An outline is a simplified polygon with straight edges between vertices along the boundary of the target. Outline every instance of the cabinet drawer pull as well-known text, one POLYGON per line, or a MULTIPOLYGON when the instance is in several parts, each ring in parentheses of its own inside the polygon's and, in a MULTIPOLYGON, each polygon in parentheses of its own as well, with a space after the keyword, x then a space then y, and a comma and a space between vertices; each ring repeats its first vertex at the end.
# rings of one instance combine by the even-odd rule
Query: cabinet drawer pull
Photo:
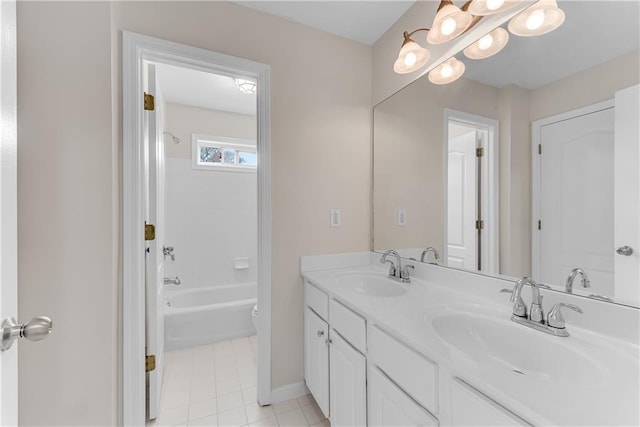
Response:
POLYGON ((326 344, 328 345, 332 344, 333 341, 331 340, 333 339, 327 338, 325 341, 326 344))
POLYGON ((317 332, 317 336, 320 337, 324 336, 324 331, 322 330, 318 330, 317 332))

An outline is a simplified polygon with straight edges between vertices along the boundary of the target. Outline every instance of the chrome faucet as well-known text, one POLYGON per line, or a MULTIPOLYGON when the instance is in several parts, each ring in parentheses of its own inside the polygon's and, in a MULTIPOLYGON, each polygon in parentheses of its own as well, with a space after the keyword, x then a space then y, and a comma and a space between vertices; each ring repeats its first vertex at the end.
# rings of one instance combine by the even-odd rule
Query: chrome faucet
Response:
POLYGON ((400 281, 404 283, 410 283, 409 268, 415 268, 414 266, 409 264, 405 265, 404 269, 402 268, 400 256, 397 251, 393 250, 388 250, 381 256, 380 262, 384 264, 389 263, 390 265, 388 275, 389 278, 400 281), (389 255, 396 256, 396 264, 394 264, 392 260, 387 259, 389 255))
POLYGON ((429 252, 433 252, 435 261, 439 260, 439 256, 438 252, 434 247, 430 246, 426 248, 422 251, 422 252, 420 260, 421 262, 425 262, 425 260, 429 252))
POLYGON ((532 278, 524 277, 517 282, 512 290, 502 288, 501 292, 511 292, 511 302, 514 302, 513 313, 510 319, 519 324, 553 335, 563 337, 569 336, 565 326, 564 319, 560 311, 562 307, 566 307, 578 312, 583 313, 580 308, 572 304, 559 303, 554 306, 545 319, 542 304, 543 297, 540 294, 540 288, 547 289, 551 288, 546 285, 536 283, 532 278), (522 288, 526 285, 530 285, 532 292, 532 302, 529 315, 527 315, 527 309, 521 296, 522 288))
POLYGON ((170 256, 171 260, 171 261, 175 261, 174 247, 172 246, 163 246, 162 250, 163 252, 164 257, 170 256))
POLYGON ((573 289, 573 283, 577 275, 581 275, 581 283, 584 288, 590 288, 591 286, 590 281, 586 273, 582 269, 578 268, 571 269, 571 271, 566 281, 565 288, 566 293, 572 293, 573 289))
POLYGON ((164 285, 172 284, 175 285, 180 285, 181 283, 181 281, 179 277, 178 276, 174 277, 176 278, 164 277, 163 282, 164 285))

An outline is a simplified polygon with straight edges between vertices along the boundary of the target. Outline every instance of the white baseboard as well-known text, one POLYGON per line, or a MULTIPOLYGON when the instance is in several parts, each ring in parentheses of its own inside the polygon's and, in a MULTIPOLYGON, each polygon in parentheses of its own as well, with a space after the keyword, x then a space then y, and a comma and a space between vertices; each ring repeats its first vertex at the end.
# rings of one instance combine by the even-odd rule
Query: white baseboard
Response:
POLYGON ((271 403, 276 404, 291 399, 304 396, 310 393, 304 382, 299 382, 286 385, 272 390, 271 395, 271 403))

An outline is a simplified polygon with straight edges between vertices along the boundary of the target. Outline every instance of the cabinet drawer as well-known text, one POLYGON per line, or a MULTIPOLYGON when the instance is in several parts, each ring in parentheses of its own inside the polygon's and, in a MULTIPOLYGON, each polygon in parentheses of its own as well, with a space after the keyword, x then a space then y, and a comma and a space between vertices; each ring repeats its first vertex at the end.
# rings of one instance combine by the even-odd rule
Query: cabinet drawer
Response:
POLYGON ((438 420, 419 405, 397 386, 384 374, 379 369, 371 367, 368 384, 369 388, 369 401, 368 408, 369 414, 368 418, 370 426, 438 426, 438 420))
POLYGON ((438 412, 438 369, 436 364, 400 342, 377 327, 373 327, 371 332, 370 355, 373 362, 393 381, 426 409, 435 414, 438 412))
POLYGON ((362 353, 366 353, 366 323, 365 319, 340 303, 331 299, 330 306, 330 326, 334 329, 354 347, 362 353))
POLYGON ((305 293, 305 304, 308 306, 324 320, 328 320, 328 312, 329 300, 328 295, 306 280, 304 285, 305 293))
POLYGON ((470 425, 485 426, 529 426, 531 425, 477 390, 457 378, 452 381, 451 396, 451 415, 452 425, 466 426, 470 425))

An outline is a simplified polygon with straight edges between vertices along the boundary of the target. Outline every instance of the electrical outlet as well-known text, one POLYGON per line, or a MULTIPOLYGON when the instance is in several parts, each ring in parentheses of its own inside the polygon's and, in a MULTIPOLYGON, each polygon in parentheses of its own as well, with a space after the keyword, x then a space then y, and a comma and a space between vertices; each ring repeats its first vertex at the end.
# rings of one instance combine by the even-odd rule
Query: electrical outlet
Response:
POLYGON ((406 210, 400 209, 399 208, 397 215, 397 225, 400 226, 405 226, 407 225, 406 210))
POLYGON ((341 210, 339 209, 332 209, 330 212, 330 227, 333 228, 341 227, 341 210))

